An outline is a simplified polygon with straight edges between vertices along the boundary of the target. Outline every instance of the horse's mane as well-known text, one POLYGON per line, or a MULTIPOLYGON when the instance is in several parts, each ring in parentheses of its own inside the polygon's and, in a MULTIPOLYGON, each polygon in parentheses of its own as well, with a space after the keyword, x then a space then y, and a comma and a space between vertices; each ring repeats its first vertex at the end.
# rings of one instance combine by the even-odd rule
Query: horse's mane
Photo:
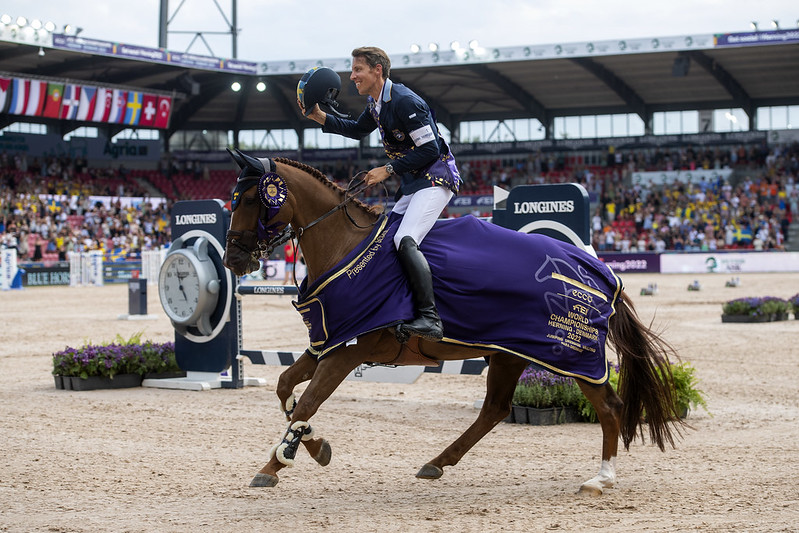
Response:
MULTIPOLYGON (((347 192, 346 190, 328 178, 318 169, 309 165, 293 160, 281 157, 276 157, 274 161, 294 167, 307 173, 338 193, 343 197, 347 192)), ((355 198, 350 201, 368 213, 377 216, 382 212, 382 206, 371 206, 355 198)))

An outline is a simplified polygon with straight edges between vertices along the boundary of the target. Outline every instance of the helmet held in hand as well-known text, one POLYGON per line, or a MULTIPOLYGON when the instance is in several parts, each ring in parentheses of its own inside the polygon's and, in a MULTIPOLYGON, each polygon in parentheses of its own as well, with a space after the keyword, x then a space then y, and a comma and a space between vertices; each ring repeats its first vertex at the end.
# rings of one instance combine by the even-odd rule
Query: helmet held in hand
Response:
POLYGON ((308 115, 316 104, 321 104, 330 108, 335 114, 340 115, 337 111, 338 103, 336 99, 341 89, 341 78, 337 73, 328 67, 314 67, 304 74, 297 86, 297 99, 305 110, 305 115, 308 115))

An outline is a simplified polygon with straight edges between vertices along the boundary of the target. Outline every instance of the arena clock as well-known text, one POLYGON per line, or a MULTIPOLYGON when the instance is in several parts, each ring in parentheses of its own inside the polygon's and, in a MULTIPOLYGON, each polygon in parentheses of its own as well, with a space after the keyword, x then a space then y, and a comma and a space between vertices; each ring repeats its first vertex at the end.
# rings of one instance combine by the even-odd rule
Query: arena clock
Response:
POLYGON ((191 246, 187 246, 183 238, 178 237, 172 244, 162 265, 159 276, 159 294, 162 307, 172 322, 177 332, 185 336, 190 328, 195 328, 204 336, 212 334, 211 316, 217 304, 220 290, 220 284, 215 266, 208 254, 208 240, 203 237, 196 238, 191 246))

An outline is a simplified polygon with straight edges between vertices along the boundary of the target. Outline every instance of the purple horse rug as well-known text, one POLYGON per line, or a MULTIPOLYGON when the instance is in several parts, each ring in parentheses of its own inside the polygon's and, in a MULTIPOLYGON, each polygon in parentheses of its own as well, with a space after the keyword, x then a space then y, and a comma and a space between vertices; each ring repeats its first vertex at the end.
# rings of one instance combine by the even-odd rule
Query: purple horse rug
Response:
MULTIPOLYGON (((521 357, 559 374, 581 378, 592 383, 604 383, 608 375, 605 345, 609 319, 623 284, 607 265, 575 246, 543 235, 519 233, 469 216, 453 219, 439 220, 425 238, 421 248, 431 267, 437 306, 444 326, 444 343, 498 350, 521 357)), ((411 293, 392 241, 401 217, 393 215, 379 220, 370 236, 333 268, 307 287, 307 279, 300 285, 298 302, 293 303, 309 330, 310 353, 319 359, 360 335, 413 319, 414 310, 411 293)))

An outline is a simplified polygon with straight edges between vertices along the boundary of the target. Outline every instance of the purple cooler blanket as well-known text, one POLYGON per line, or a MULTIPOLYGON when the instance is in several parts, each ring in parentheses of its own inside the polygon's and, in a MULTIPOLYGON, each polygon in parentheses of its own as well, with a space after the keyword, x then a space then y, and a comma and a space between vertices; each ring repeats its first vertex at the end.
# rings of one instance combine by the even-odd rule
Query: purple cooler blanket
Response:
MULTIPOLYGON (((605 347, 608 320, 615 312, 614 305, 622 285, 612 270, 599 260, 573 245, 543 235, 520 233, 468 216, 455 219, 439 220, 420 245, 432 269, 437 306, 444 325, 444 343, 492 349, 514 354, 562 375, 578 377, 592 383, 604 383, 608 375, 605 347)), ((412 319, 414 313, 411 293, 392 242, 400 217, 392 216, 380 219, 371 235, 332 269, 307 287, 307 278, 300 286, 298 302, 293 303, 309 329, 310 352, 320 359, 359 335, 412 319)))

